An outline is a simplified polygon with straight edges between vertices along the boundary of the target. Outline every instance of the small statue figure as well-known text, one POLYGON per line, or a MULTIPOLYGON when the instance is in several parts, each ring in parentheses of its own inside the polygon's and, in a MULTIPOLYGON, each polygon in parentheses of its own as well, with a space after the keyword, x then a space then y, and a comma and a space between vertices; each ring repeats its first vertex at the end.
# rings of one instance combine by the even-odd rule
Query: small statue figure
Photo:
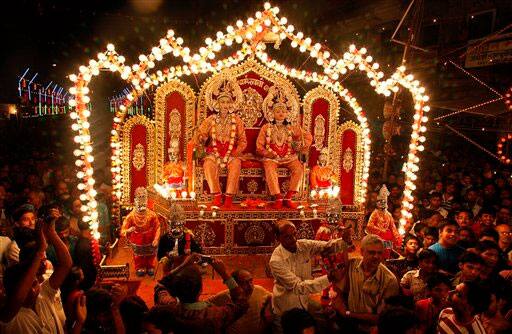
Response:
POLYGON ((299 111, 299 105, 292 95, 280 90, 276 86, 272 86, 264 100, 263 107, 265 113, 265 117, 268 123, 261 128, 257 138, 256 146, 257 152, 262 158, 266 182, 268 186, 270 193, 274 198, 274 202, 272 206, 275 209, 281 209, 283 205, 296 210, 299 205, 293 202, 293 197, 298 191, 304 172, 304 168, 302 163, 299 159, 299 154, 306 154, 312 142, 312 135, 297 125, 292 124, 297 119, 299 111), (283 199, 279 185, 278 178, 278 167, 285 167, 289 169, 291 173, 288 191, 283 199))
POLYGON ((311 170, 310 175, 310 188, 315 190, 324 189, 328 189, 334 185, 337 181, 337 177, 333 169, 329 164, 329 154, 327 148, 323 148, 320 152, 320 154, 318 157, 318 164, 314 166, 311 170))
POLYGON ((202 250, 200 246, 196 241, 192 232, 185 227, 185 212, 182 206, 173 201, 169 209, 170 213, 167 220, 167 232, 161 236, 158 246, 157 258, 163 265, 163 271, 165 276, 170 270, 182 263, 186 257, 192 253, 202 253, 202 250))
POLYGON ((170 140, 170 144, 168 149, 168 153, 169 161, 164 165, 163 172, 163 184, 168 186, 171 189, 177 190, 185 188, 185 176, 184 178, 185 171, 184 164, 179 159, 179 140, 175 138, 170 140))
POLYGON ((382 238, 387 249, 387 256, 389 257, 390 253, 390 249, 394 247, 398 249, 401 247, 402 242, 402 238, 397 229, 392 215, 388 210, 387 199, 390 193, 387 189, 386 185, 382 185, 382 186, 377 197, 376 209, 371 213, 365 232, 377 235, 382 238))
POLYGON ((234 80, 226 78, 220 78, 213 85, 212 89, 207 92, 206 100, 209 107, 217 112, 204 120, 199 127, 191 142, 194 147, 204 146, 207 154, 203 161, 204 176, 208 183, 210 191, 214 198, 211 206, 221 206, 223 199, 222 191, 219 180, 219 173, 221 168, 227 167, 227 178, 224 203, 224 209, 232 206, 233 197, 237 192, 241 166, 240 156, 247 146, 247 141, 243 121, 235 114, 243 98, 243 94, 241 88, 234 80))
POLYGON ((147 189, 140 187, 135 190, 134 208, 124 219, 121 231, 121 235, 126 237, 132 247, 136 272, 138 276, 143 276, 147 273, 150 277, 154 275, 154 267, 155 251, 159 242, 160 230, 160 223, 157 214, 151 210, 147 208, 147 189))

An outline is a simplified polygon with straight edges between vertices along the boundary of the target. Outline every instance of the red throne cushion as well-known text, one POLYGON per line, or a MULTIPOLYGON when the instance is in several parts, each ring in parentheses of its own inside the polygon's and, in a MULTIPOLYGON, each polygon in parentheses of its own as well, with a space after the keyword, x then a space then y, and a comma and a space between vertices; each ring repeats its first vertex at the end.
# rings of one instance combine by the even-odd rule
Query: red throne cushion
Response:
POLYGON ((243 160, 241 164, 241 167, 244 168, 262 168, 263 165, 262 165, 261 161, 253 159, 248 159, 250 160, 243 160))

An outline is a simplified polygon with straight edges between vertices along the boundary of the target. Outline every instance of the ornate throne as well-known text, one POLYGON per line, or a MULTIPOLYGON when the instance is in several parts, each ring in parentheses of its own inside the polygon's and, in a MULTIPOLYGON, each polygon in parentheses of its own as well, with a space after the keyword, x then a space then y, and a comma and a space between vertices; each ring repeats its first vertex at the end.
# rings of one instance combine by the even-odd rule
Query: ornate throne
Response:
MULTIPOLYGON (((248 197, 252 197, 265 199, 269 197, 265 182, 262 164, 256 154, 256 139, 260 129, 266 122, 262 108, 262 103, 268 92, 269 88, 275 85, 280 89, 285 90, 299 102, 300 98, 296 89, 290 81, 268 69, 254 60, 248 60, 240 65, 226 70, 216 75, 226 75, 235 79, 241 88, 244 96, 244 101, 237 113, 244 123, 248 145, 243 153, 242 162, 242 168, 238 193, 235 199, 242 200, 248 197)), ((198 96, 197 117, 196 124, 200 124, 208 116, 214 112, 207 107, 206 98, 208 90, 212 88, 212 83, 216 80, 214 75, 204 83, 198 96)), ((195 168, 195 181, 194 186, 200 200, 209 200, 209 194, 208 184, 203 176, 202 162, 198 161, 195 168)), ((284 168, 278 169, 280 188, 287 190, 288 171, 284 168)), ((301 184, 301 199, 305 199, 307 195, 305 182, 307 174, 301 184)), ((221 184, 225 184, 226 174, 225 168, 221 173, 221 184)), ((305 164, 306 174, 308 169, 305 164)))

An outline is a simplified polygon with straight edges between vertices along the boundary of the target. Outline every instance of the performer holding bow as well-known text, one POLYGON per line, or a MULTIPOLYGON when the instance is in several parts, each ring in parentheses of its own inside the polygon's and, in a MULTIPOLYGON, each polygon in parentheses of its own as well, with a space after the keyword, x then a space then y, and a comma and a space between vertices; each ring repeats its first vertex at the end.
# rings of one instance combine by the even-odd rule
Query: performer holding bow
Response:
POLYGON ((263 165, 265 172, 265 177, 270 193, 276 199, 272 208, 279 209, 283 207, 283 203, 290 208, 296 209, 298 205, 292 201, 292 197, 296 194, 303 176, 303 164, 299 161, 298 154, 307 152, 312 142, 312 137, 310 133, 303 130, 300 126, 292 124, 298 116, 299 110, 299 103, 291 94, 287 94, 273 85, 269 91, 263 103, 263 109, 268 123, 261 128, 258 136, 256 145, 257 153, 263 157, 263 165), (278 181, 278 173, 277 168, 282 166, 288 168, 291 173, 289 190, 284 197, 284 202, 280 189, 278 181))
POLYGON ((212 205, 217 206, 222 205, 222 194, 219 181, 219 169, 227 166, 227 180, 224 205, 225 208, 229 208, 232 204, 233 196, 237 193, 241 166, 241 161, 239 157, 245 149, 247 145, 247 141, 244 126, 242 121, 235 113, 243 98, 242 90, 238 84, 233 80, 224 77, 219 79, 212 84, 212 89, 207 90, 206 101, 210 109, 217 111, 217 114, 210 116, 203 121, 200 126, 192 141, 194 146, 203 145, 207 154, 204 159, 203 166, 204 174, 211 193, 215 196, 212 205))
POLYGON ((155 251, 159 241, 160 231, 160 225, 158 217, 155 212, 147 208, 147 192, 145 188, 140 187, 135 190, 135 196, 134 201, 135 207, 124 219, 121 231, 121 235, 126 237, 131 244, 133 249, 135 269, 138 276, 142 276, 146 273, 151 276, 154 275, 154 267, 155 251))
POLYGON ((382 238, 387 249, 388 256, 389 258, 389 249, 393 248, 393 246, 398 249, 401 247, 402 242, 402 238, 397 229, 392 215, 388 210, 387 199, 389 195, 386 185, 382 185, 382 186, 377 197, 376 209, 371 213, 366 229, 367 233, 375 234, 382 238))

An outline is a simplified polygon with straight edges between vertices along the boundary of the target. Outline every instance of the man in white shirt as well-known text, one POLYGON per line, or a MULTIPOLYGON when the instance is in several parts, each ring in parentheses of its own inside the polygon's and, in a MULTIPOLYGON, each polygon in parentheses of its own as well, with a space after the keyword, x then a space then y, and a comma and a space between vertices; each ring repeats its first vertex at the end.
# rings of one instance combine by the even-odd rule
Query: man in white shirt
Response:
MULTIPOLYGON (((312 264, 312 256, 321 254, 325 251, 330 252, 340 252, 351 246, 341 239, 332 240, 328 242, 303 239, 297 241, 297 236, 296 229, 292 222, 285 220, 281 220, 277 222, 276 236, 280 244, 274 250, 269 263, 271 271, 275 281, 273 290, 272 307, 275 316, 274 323, 276 331, 280 331, 279 325, 280 317, 285 311, 295 308, 308 309, 310 295, 319 292, 328 287, 331 283, 340 280, 341 272, 333 272, 316 278, 312 278, 311 270, 312 264)), ((351 243, 350 236, 348 233, 344 239, 351 243)))

